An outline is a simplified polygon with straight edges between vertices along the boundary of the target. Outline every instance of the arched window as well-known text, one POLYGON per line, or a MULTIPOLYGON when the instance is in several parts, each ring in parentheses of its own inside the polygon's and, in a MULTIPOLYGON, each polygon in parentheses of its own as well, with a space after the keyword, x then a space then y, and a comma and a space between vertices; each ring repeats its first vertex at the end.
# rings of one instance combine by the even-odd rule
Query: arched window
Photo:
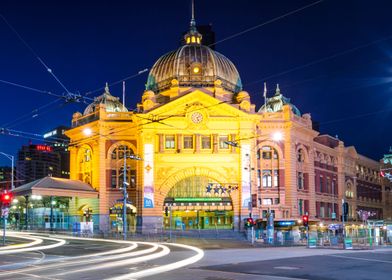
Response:
POLYGON ((303 149, 299 149, 297 153, 297 161, 299 162, 303 162, 305 161, 305 157, 303 149))
POLYGON ((263 168, 261 169, 259 168, 257 172, 258 187, 266 188, 277 187, 279 186, 279 157, 278 153, 276 149, 270 146, 262 146, 257 152, 258 166, 263 168))
POLYGON ((125 163, 126 169, 126 181, 128 184, 127 188, 136 188, 136 164, 135 160, 129 158, 130 155, 134 154, 131 148, 125 145, 120 145, 113 150, 110 156, 111 160, 110 166, 111 170, 111 175, 110 188, 122 188, 124 183, 124 155, 126 155, 125 163))
POLYGON ((82 147, 82 150, 80 151, 79 158, 79 180, 91 185, 92 181, 92 169, 93 171, 92 165, 93 161, 92 160, 92 152, 90 148, 88 147, 82 147))

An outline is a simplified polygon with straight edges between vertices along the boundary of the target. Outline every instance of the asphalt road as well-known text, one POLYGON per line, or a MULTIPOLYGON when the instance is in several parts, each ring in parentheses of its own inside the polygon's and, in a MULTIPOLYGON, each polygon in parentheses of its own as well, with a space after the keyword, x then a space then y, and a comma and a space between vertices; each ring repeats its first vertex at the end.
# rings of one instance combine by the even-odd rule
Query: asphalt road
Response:
POLYGON ((298 248, 271 248, 262 248, 264 249, 222 250, 220 254, 217 250, 210 254, 208 250, 205 257, 202 261, 191 266, 167 273, 165 278, 161 278, 154 276, 146 278, 150 280, 167 279, 175 280, 179 279, 206 280, 236 280, 261 279, 265 280, 304 279, 327 280, 338 279, 351 280, 372 279, 377 280, 392 279, 392 249, 384 250, 354 251, 331 250, 298 248), (259 258, 263 260, 250 261, 249 260, 259 258), (284 257, 291 255, 300 255, 295 257, 284 257), (249 251, 247 254, 242 251, 249 251), (237 258, 233 257, 237 253, 237 258), (217 260, 217 256, 222 256, 218 259, 217 260))
POLYGON ((156 273, 161 273, 171 269, 179 262, 193 257, 197 254, 192 250, 188 248, 180 247, 174 244, 162 244, 142 242, 104 240, 70 239, 68 237, 54 236, 50 236, 53 240, 49 240, 47 235, 28 235, 44 240, 41 244, 21 249, 28 251, 20 252, 16 249, 10 248, 11 251, 0 252, 0 279, 114 279, 132 279, 156 273), (65 244, 58 246, 58 240, 66 240, 65 244), (45 248, 46 245, 58 247, 52 248, 45 248), (40 246, 42 249, 38 250, 40 246))
MULTIPOLYGON (((282 248, 254 248, 245 243, 232 244, 228 241, 216 241, 194 240, 190 242, 193 246, 206 248, 204 258, 200 259, 200 254, 191 247, 185 247, 174 244, 164 244, 144 242, 105 240, 77 239, 61 236, 27 235, 37 239, 34 246, 18 249, 24 252, 14 252, 5 250, 0 247, 0 279, 109 279, 113 280, 130 279, 140 279, 159 280, 166 279, 175 280, 179 279, 196 280, 239 280, 256 279, 273 280, 296 279, 318 279, 322 280, 337 279, 375 279, 380 280, 392 278, 392 248, 378 250, 360 251, 317 249, 307 249, 302 247, 282 248)), ((14 245, 21 239, 15 239, 14 245)))

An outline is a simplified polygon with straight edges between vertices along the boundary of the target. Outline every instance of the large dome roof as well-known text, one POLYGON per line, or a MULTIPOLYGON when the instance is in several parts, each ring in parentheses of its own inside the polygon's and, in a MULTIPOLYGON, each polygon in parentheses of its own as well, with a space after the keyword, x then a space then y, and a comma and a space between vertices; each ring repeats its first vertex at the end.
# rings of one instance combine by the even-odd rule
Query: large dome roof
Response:
POLYGON ((184 45, 174 51, 168 53, 159 58, 150 71, 147 82, 146 89, 157 93, 171 87, 173 78, 177 80, 180 86, 205 87, 214 86, 214 82, 218 79, 222 82, 222 87, 231 92, 236 93, 242 90, 242 83, 238 71, 232 62, 223 55, 213 50, 207 46, 201 45, 199 40, 198 43, 192 43, 184 45))

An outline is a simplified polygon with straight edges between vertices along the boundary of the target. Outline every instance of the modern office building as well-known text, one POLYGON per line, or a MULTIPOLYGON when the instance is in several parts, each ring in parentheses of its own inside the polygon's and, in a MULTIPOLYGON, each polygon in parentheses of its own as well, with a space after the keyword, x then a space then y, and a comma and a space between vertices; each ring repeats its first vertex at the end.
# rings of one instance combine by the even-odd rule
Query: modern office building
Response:
POLYGON ((52 147, 54 152, 58 153, 60 156, 60 178, 69 178, 69 164, 70 166, 69 157, 69 152, 68 148, 69 138, 65 135, 65 131, 70 128, 64 126, 59 126, 54 129, 45 133, 43 136, 47 145, 52 147))
POLYGON ((38 179, 48 176, 56 177, 60 177, 61 173, 60 164, 60 156, 58 152, 54 152, 53 148, 50 146, 42 144, 31 144, 22 146, 18 152, 17 159, 16 178, 19 185, 25 184, 38 179))

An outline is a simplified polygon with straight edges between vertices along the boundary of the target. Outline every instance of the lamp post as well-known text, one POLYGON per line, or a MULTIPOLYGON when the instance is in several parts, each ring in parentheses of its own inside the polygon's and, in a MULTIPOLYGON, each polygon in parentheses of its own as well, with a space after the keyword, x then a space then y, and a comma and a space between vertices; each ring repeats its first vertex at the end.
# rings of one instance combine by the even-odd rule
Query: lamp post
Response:
POLYGON ((126 172, 127 174, 127 168, 126 159, 128 158, 132 160, 143 160, 138 156, 133 154, 128 156, 127 153, 127 149, 125 145, 124 152, 124 156, 123 175, 123 213, 122 217, 123 221, 123 237, 125 241, 127 238, 127 200, 128 196, 127 189, 127 185, 130 185, 127 181, 127 177, 126 172))
POLYGON ((12 163, 11 172, 11 190, 14 190, 14 156, 7 154, 3 152, 0 152, 0 154, 4 155, 5 156, 9 159, 10 159, 12 163))

